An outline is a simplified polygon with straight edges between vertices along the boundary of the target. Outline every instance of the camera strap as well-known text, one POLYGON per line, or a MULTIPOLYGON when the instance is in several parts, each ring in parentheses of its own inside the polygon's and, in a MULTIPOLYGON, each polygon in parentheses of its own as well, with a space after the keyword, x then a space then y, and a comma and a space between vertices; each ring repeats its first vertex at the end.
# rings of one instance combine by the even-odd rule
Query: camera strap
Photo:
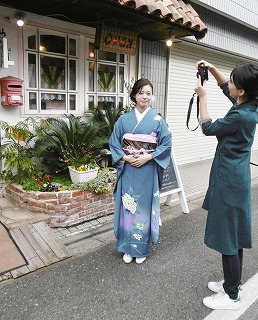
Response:
MULTIPOLYGON (((196 128, 192 129, 189 128, 189 123, 191 115, 192 108, 194 100, 194 98, 196 94, 195 92, 190 100, 187 114, 186 126, 190 131, 194 131, 199 127, 199 123, 196 128)), ((197 121, 199 118, 199 96, 197 96, 197 102, 196 100, 197 108, 197 121)))

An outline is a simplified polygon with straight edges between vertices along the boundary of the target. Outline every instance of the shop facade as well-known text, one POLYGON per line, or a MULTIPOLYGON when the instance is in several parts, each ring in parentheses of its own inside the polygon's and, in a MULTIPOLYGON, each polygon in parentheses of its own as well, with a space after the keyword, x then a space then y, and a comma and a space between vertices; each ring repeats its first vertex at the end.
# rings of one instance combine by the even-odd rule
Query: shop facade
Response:
MULTIPOLYGON (((229 1, 232 10, 228 12, 228 6, 224 8, 215 7, 220 1, 189 1, 194 9, 196 25, 179 20, 168 25, 164 4, 169 1, 154 1, 161 4, 160 11, 151 11, 152 7, 138 8, 137 1, 125 1, 121 13, 128 21, 128 25, 136 18, 138 28, 126 27, 126 23, 118 26, 105 25, 109 38, 104 37, 107 47, 103 48, 99 37, 96 37, 97 28, 87 19, 88 24, 61 20, 57 16, 39 14, 36 10, 30 11, 17 0, 18 7, 3 6, 0 15, 2 34, 8 41, 8 66, 0 68, 0 78, 11 76, 23 80, 23 106, 1 106, 1 119, 14 124, 25 117, 47 116, 61 117, 64 113, 90 117, 90 111, 94 108, 114 108, 120 105, 129 105, 128 91, 135 80, 143 76, 153 81, 155 98, 152 105, 155 110, 163 115, 172 131, 174 151, 178 164, 182 164, 212 158, 216 141, 211 138, 207 142, 199 127, 195 132, 186 128, 186 117, 189 101, 192 96, 196 80, 195 62, 204 58, 219 66, 227 74, 239 63, 258 61, 258 44, 256 20, 249 19, 250 25, 240 17, 234 22, 233 17, 239 6, 233 2, 229 1), (16 9, 23 9, 27 20, 23 27, 17 27, 13 20, 16 9), (174 38, 172 46, 168 47, 165 40, 170 37, 174 38), (151 26, 149 18, 147 15, 151 15, 151 26)), ((211 93, 209 100, 212 118, 223 116, 230 105, 223 95, 219 96, 219 89, 211 78, 206 86, 211 93)), ((196 127, 195 109, 193 109, 190 127, 196 127)), ((120 15, 121 5, 107 13, 120 15)), ((171 1, 171 4, 178 3, 182 8, 186 1, 171 1)), ((258 150, 258 139, 255 140, 254 149, 258 150)), ((181 12, 178 7, 173 15, 181 12)), ((257 1, 250 1, 249 7, 257 1)), ((112 10, 109 5, 106 11, 112 10)), ((96 5, 101 3, 95 0, 96 5)))

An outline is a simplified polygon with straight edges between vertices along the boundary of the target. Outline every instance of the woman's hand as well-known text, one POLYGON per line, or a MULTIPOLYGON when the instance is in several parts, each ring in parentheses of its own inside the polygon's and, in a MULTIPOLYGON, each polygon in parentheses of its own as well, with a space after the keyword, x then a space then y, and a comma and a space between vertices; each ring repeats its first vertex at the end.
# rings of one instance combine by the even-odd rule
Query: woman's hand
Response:
POLYGON ((205 82, 205 80, 202 86, 201 81, 201 76, 199 76, 196 84, 195 91, 199 97, 200 98, 205 97, 206 95, 206 90, 204 86, 205 82))
POLYGON ((201 81, 201 76, 199 76, 198 79, 195 90, 199 97, 200 117, 200 120, 203 121, 211 121, 211 119, 209 116, 207 108, 207 103, 206 90, 204 84, 202 86, 201 81))
POLYGON ((202 63, 206 67, 207 67, 209 71, 213 76, 216 80, 219 86, 220 85, 221 85, 228 82, 229 79, 221 72, 212 64, 204 60, 199 60, 201 61, 196 62, 196 67, 198 70, 198 65, 202 63))
POLYGON ((136 167, 140 167, 153 158, 152 157, 150 154, 143 155, 145 154, 140 154, 142 155, 128 155, 123 157, 123 161, 124 160, 129 163, 133 166, 136 167))
POLYGON ((213 67, 215 66, 210 63, 204 60, 199 60, 201 61, 196 62, 196 67, 198 70, 198 65, 201 64, 202 64, 209 69, 208 70, 212 69, 210 68, 215 68, 213 67))

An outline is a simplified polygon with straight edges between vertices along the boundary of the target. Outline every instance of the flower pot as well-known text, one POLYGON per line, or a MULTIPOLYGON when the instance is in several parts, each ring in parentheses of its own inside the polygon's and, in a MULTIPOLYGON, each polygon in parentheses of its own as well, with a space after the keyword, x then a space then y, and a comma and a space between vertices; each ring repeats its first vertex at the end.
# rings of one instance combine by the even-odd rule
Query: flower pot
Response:
POLYGON ((92 179, 96 177, 99 169, 97 168, 85 171, 77 171, 74 167, 70 166, 69 167, 69 171, 71 179, 73 183, 78 183, 87 182, 92 179))

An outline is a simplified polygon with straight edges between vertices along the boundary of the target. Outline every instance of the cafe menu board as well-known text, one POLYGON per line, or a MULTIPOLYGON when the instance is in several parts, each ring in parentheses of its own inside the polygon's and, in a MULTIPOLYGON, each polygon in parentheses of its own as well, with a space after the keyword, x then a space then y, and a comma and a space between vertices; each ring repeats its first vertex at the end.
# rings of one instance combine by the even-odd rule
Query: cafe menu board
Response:
POLYGON ((175 171, 173 163, 171 158, 169 167, 165 170, 163 176, 162 187, 160 191, 160 193, 163 193, 174 190, 179 188, 179 187, 175 171))
POLYGON ((179 171, 176 162, 174 154, 172 149, 171 155, 171 159, 170 164, 166 170, 164 171, 162 185, 160 192, 160 198, 165 197, 166 197, 166 200, 165 204, 168 205, 171 203, 173 194, 177 193, 180 201, 180 203, 184 213, 189 213, 189 210, 181 179, 179 171))

